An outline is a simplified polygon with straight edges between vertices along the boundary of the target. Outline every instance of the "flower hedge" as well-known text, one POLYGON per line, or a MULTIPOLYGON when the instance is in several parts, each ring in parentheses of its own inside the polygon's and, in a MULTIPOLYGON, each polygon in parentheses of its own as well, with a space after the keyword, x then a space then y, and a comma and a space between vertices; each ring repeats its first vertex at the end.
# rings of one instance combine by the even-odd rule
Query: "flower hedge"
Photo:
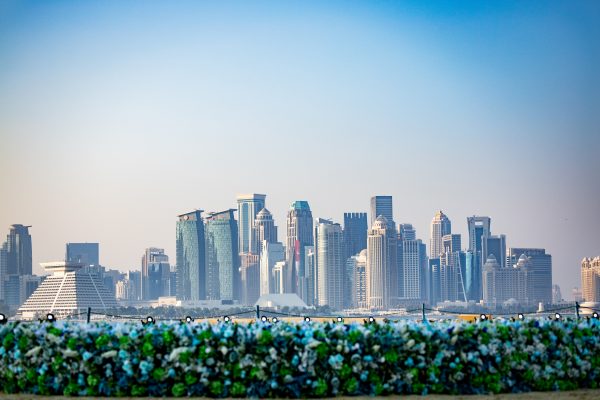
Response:
POLYGON ((527 320, 529 321, 445 322, 430 324, 399 322, 361 324, 323 323, 257 323, 253 324, 163 323, 144 325, 137 323, 10 323, 0 326, 0 391, 7 393, 125 396, 294 397, 323 397, 341 395, 366 395, 446 393, 453 394, 489 393, 597 388, 600 376, 600 321, 565 321, 527 320))

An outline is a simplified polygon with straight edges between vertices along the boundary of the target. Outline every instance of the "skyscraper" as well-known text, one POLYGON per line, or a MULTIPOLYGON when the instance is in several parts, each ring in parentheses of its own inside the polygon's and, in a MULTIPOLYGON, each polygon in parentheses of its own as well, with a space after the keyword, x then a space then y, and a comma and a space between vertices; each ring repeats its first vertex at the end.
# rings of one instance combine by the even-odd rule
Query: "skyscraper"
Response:
POLYGON ((286 250, 287 270, 285 271, 284 290, 287 293, 297 293, 305 302, 309 302, 307 290, 307 280, 305 270, 305 258, 303 253, 306 246, 313 246, 313 228, 312 213, 307 201, 295 201, 291 205, 287 215, 287 231, 286 250))
POLYGON ((416 240, 416 231, 414 228, 412 224, 405 223, 399 225, 399 234, 401 239, 404 240, 416 240))
POLYGON ((318 218, 315 229, 315 268, 317 272, 317 304, 320 306, 328 306, 334 309, 340 310, 344 308, 345 257, 343 255, 343 232, 340 225, 331 221, 318 218))
POLYGON ((238 248, 240 253, 249 253, 258 248, 258 245, 256 240, 255 223, 257 215, 265 206, 265 201, 266 195, 262 194, 244 194, 237 196, 239 227, 239 237, 238 248))
POLYGON ((501 267, 493 254, 490 254, 484 265, 482 278, 483 288, 483 300, 485 305, 492 306, 498 306, 512 299, 516 301, 520 306, 526 306, 530 304, 529 295, 531 291, 531 265, 529 257, 522 255, 514 267, 506 268, 501 267))
POLYGON ((401 240, 401 247, 402 261, 401 265, 402 271, 400 275, 402 278, 402 295, 403 299, 412 300, 425 299, 426 263, 424 251, 424 246, 420 240, 412 240, 401 240))
POLYGON ((588 302, 600 302, 600 256, 593 258, 583 258, 581 265, 581 275, 582 287, 581 289, 583 301, 588 302))
POLYGON ((255 232, 255 237, 256 247, 252 251, 256 254, 260 254, 262 247, 262 242, 266 240, 268 242, 272 243, 277 242, 277 228, 275 225, 272 215, 268 209, 264 208, 257 214, 254 226, 255 232))
POLYGON ((475 254, 482 251, 482 242, 481 238, 485 236, 491 236, 491 218, 486 216, 474 216, 470 217, 467 217, 468 228, 469 234, 469 245, 468 249, 475 254))
POLYGON ((268 242, 267 240, 263 240, 260 258, 260 296, 273 293, 277 293, 274 288, 273 273, 273 269, 276 263, 285 260, 284 244, 277 242, 268 242))
POLYGON ((367 252, 366 248, 357 255, 351 257, 346 261, 351 265, 352 271, 351 288, 352 307, 357 308, 368 308, 367 299, 367 287, 366 274, 367 252))
POLYGON ((207 274, 207 298, 213 300, 224 300, 231 301, 240 299, 240 290, 241 284, 239 270, 238 237, 238 226, 234 216, 235 209, 230 209, 225 211, 210 213, 205 220, 205 228, 206 250, 207 260, 206 264, 207 274))
POLYGON ((367 292, 367 301, 369 309, 384 310, 391 306, 397 301, 399 283, 397 269, 397 235, 394 229, 389 226, 388 222, 384 216, 380 215, 375 221, 372 227, 368 232, 367 243, 367 261, 366 270, 367 292))
POLYGON ((142 300, 155 300, 163 296, 168 296, 170 292, 170 268, 168 256, 164 253, 164 249, 151 247, 146 249, 142 258, 142 263, 141 267, 142 275, 142 300))
POLYGON ((511 265, 516 264, 522 255, 528 256, 531 262, 529 269, 530 273, 531 287, 528 295, 529 301, 537 303, 541 302, 547 304, 551 304, 552 300, 552 259, 551 255, 546 253, 545 249, 535 248, 510 248, 507 257, 511 265))
POLYGON ((242 294, 241 295, 241 300, 242 304, 250 305, 254 305, 260 296, 260 262, 258 254, 247 253, 243 253, 240 259, 241 263, 240 269, 241 287, 242 294))
POLYGON ((436 212, 431 224, 430 247, 430 255, 429 255, 431 259, 438 258, 444 251, 442 237, 451 233, 451 223, 447 216, 441 211, 436 212))
POLYGON ((344 240, 344 259, 347 259, 352 256, 358 254, 361 250, 366 249, 367 235, 368 226, 366 213, 344 213, 344 226, 343 230, 344 240))
POLYGON ((66 248, 65 261, 75 263, 80 263, 86 266, 99 266, 99 243, 67 243, 66 248))
MULTIPOLYGON (((500 266, 502 268, 506 267, 506 235, 500 235, 496 236, 482 236, 482 258, 487 261, 490 255, 493 255, 500 266)), ((516 264, 516 258, 515 261, 516 264)))
POLYGON ((387 222, 390 227, 395 228, 395 225, 393 217, 393 213, 392 196, 386 195, 380 195, 371 197, 370 203, 371 213, 370 218, 371 225, 373 225, 376 220, 380 215, 385 217, 387 222))
POLYGON ((27 228, 32 227, 18 224, 15 224, 10 227, 5 244, 6 258, 6 275, 16 275, 20 276, 25 275, 32 275, 32 245, 31 236, 27 228))
POLYGON ((461 234, 447 234, 442 237, 442 244, 443 252, 446 253, 461 252, 461 234))
POLYGON ((205 237, 204 224, 202 218, 202 210, 197 210, 185 214, 179 215, 176 230, 176 250, 177 298, 180 300, 202 300, 206 299, 206 284, 207 280, 206 269, 205 237))

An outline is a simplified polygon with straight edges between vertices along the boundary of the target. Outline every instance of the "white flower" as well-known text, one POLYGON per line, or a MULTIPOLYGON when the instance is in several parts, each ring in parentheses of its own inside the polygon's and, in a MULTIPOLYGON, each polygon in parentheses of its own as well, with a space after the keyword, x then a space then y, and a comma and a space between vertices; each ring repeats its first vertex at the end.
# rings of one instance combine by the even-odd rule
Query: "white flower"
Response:
POLYGON ((112 350, 105 352, 100 356, 103 358, 113 358, 117 355, 117 351, 115 350, 112 350))
POLYGON ((170 361, 178 360, 181 354, 190 350, 190 348, 186 347, 178 347, 171 351, 171 352, 168 357, 169 362, 170 361))
POLYGON ((26 357, 30 357, 35 356, 42 350, 42 347, 41 346, 37 346, 28 351, 25 355, 26 357))

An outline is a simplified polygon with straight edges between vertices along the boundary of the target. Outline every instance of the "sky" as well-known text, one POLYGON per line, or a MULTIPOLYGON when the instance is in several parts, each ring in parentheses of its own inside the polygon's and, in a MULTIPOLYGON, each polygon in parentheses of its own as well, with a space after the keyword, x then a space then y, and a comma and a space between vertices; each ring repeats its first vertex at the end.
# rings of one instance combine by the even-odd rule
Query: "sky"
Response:
POLYGON ((579 286, 581 258, 600 255, 600 4, 596 1, 304 1, 300 2, 174 1, 1 1, 0 7, 0 236, 15 222, 32 226, 34 273, 42 273, 38 263, 63 259, 66 242, 100 242, 100 263, 119 270, 139 269, 145 247, 163 247, 175 264, 175 216, 196 209, 215 211, 236 207, 237 193, 264 193, 284 241, 286 211, 293 200, 308 200, 314 216, 342 222, 343 212, 367 212, 371 195, 393 195, 395 222, 414 224, 418 237, 429 243, 430 221, 440 208, 451 219, 453 232, 463 234, 463 245, 467 246, 467 215, 490 215, 493 234, 506 234, 508 247, 544 247, 553 257, 553 279, 568 300, 573 286, 579 286))

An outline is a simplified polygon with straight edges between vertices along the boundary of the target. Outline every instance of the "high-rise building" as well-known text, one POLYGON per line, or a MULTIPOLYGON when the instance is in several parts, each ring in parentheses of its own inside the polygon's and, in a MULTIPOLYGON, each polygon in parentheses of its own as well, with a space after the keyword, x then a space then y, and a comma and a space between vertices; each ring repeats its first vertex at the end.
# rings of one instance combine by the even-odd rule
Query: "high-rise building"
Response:
POLYGON ((461 251, 461 234, 447 234, 442 237, 443 249, 443 253, 452 253, 461 251))
POLYGON ((402 284, 401 291, 403 299, 410 300, 426 299, 426 277, 427 269, 425 247, 421 240, 408 239, 401 241, 401 254, 402 258, 401 269, 402 284))
POLYGON ((128 271, 127 274, 127 279, 130 284, 129 290, 130 296, 128 300, 142 301, 142 276, 141 271, 128 271))
POLYGON ((258 254, 248 253, 241 253, 240 258, 241 264, 240 268, 241 286, 242 293, 241 296, 241 300, 242 304, 250 305, 254 305, 260 296, 260 262, 258 254))
POLYGON ((416 240, 416 230, 414 229, 412 224, 404 223, 399 225, 399 237, 403 240, 416 240))
POLYGON ((470 217, 467 217, 468 228, 469 234, 469 245, 468 250, 475 254, 482 251, 482 237, 491 236, 491 218, 486 216, 474 216, 470 217))
POLYGON ((65 261, 75 263, 80 263, 86 266, 99 266, 99 243, 67 243, 66 248, 65 261))
POLYGON ((207 264, 207 298, 213 300, 224 300, 231 301, 240 299, 240 288, 241 286, 239 270, 238 237, 238 229, 237 222, 234 217, 235 208, 223 211, 211 213, 205 218, 205 231, 207 264))
POLYGON ((285 260, 285 253, 283 244, 278 242, 268 242, 267 240, 263 240, 260 258, 260 295, 263 296, 263 295, 277 293, 274 288, 273 273, 273 269, 276 263, 285 260))
POLYGON ((439 257, 437 258, 431 258, 428 260, 429 278, 430 276, 429 285, 429 295, 428 300, 430 304, 434 305, 441 301, 440 275, 441 265, 441 261, 439 257))
POLYGON ((6 275, 32 275, 32 241, 28 229, 32 226, 26 226, 18 224, 15 224, 10 227, 4 247, 6 252, 6 275))
POLYGON ((552 300, 552 259, 551 255, 546 253, 545 249, 537 248, 510 248, 507 257, 511 265, 516 264, 523 254, 530 259, 531 263, 529 267, 531 284, 528 296, 530 302, 535 303, 541 302, 545 304, 551 304, 552 300))
POLYGON ((202 217, 202 210, 197 210, 185 214, 179 215, 176 230, 176 252, 177 296, 178 300, 202 300, 206 299, 206 285, 207 281, 206 268, 205 238, 204 225, 202 217))
POLYGON ((439 274, 439 296, 438 301, 467 301, 466 297, 464 279, 464 275, 465 253, 458 251, 454 252, 445 252, 440 255, 439 274))
POLYGON ((263 241, 273 243, 277 242, 277 227, 276 227, 271 213, 264 207, 257 215, 254 225, 255 233, 255 239, 256 247, 251 251, 254 253, 260 255, 261 250, 263 241))
POLYGON ((381 216, 385 217, 387 222, 390 227, 395 229, 395 225, 393 217, 393 211, 392 196, 386 195, 379 195, 371 197, 370 203, 370 218, 371 218, 370 222, 372 226, 378 217, 381 216))
POLYGON ((397 244, 397 234, 393 228, 392 229, 384 216, 380 215, 375 221, 368 233, 367 242, 367 259, 366 270, 367 292, 367 301, 369 309, 383 310, 394 306, 398 299, 399 279, 398 281, 397 244))
POLYGON ((4 291, 5 281, 7 278, 7 272, 8 256, 6 248, 6 243, 3 243, 0 247, 0 302, 4 302, 5 297, 4 291))
POLYGON ((315 260, 315 268, 317 272, 317 304, 320 306, 328 306, 333 309, 340 310, 344 308, 345 258, 344 259, 343 232, 340 225, 329 220, 319 219, 316 221, 314 245, 316 255, 315 260))
POLYGON ((265 208, 265 201, 266 195, 262 194, 245 194, 237 196, 239 227, 239 237, 238 248, 240 253, 252 253, 258 246, 256 238, 255 223, 258 213, 265 208))
POLYGON ((470 251, 465 252, 465 271, 464 278, 467 301, 472 301, 479 302, 482 298, 482 291, 481 284, 482 270, 479 261, 474 252, 469 250, 470 251))
POLYGON ((367 265, 367 249, 364 249, 357 255, 351 257, 346 261, 350 266, 352 271, 351 288, 352 307, 364 309, 368 307, 367 298, 366 263, 367 265))
POLYGON ((491 306, 498 306, 510 301, 516 301, 516 305, 525 306, 530 305, 531 301, 528 295, 531 289, 531 265, 530 258, 523 254, 518 261, 513 267, 505 268, 501 267, 493 254, 490 254, 484 264, 482 278, 484 304, 491 306))
MULTIPOLYGON (((499 235, 497 236, 482 236, 482 255, 483 259, 487 261, 490 255, 494 255, 494 257, 502 269, 506 267, 506 235, 499 235)), ((513 261, 516 263, 517 259, 513 261)))
POLYGON ((168 296, 170 291, 170 268, 168 256, 164 253, 164 249, 152 247, 146 249, 142 258, 142 263, 141 267, 142 275, 142 300, 155 300, 163 296, 168 296))
MULTIPOLYGON (((581 265, 581 276, 582 286, 580 291, 582 300, 586 302, 600 302, 600 256, 593 258, 583 258, 581 265)), ((574 297, 579 294, 574 290, 574 297)))
POLYGON ((364 249, 366 249, 367 235, 368 226, 367 219, 367 213, 344 213, 344 226, 343 230, 344 240, 344 259, 347 259, 352 256, 357 254, 364 249))
POLYGON ((307 288, 308 284, 304 264, 305 258, 303 252, 306 246, 313 246, 313 226, 312 213, 307 201, 295 201, 291 205, 287 215, 287 228, 286 251, 287 268, 285 272, 284 289, 284 293, 297 293, 305 302, 309 302, 307 288))
POLYGON ((446 235, 451 234, 451 223, 447 216, 440 210, 436 214, 433 219, 431 224, 430 245, 430 258, 439 258, 440 254, 444 252, 442 237, 446 235))
POLYGON ((553 286, 553 304, 559 304, 563 302, 563 300, 561 290, 559 285, 555 284, 553 286))
POLYGON ((315 246, 304 246, 304 263, 305 267, 306 287, 306 291, 307 301, 304 302, 310 306, 316 305, 316 290, 318 282, 317 281, 318 278, 315 264, 316 264, 315 246))

